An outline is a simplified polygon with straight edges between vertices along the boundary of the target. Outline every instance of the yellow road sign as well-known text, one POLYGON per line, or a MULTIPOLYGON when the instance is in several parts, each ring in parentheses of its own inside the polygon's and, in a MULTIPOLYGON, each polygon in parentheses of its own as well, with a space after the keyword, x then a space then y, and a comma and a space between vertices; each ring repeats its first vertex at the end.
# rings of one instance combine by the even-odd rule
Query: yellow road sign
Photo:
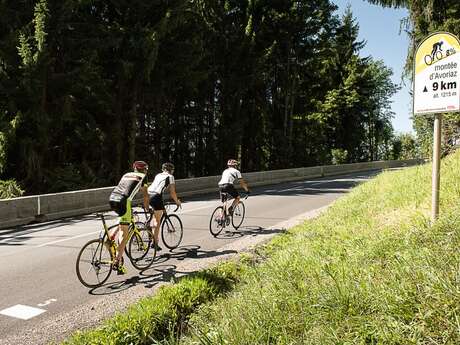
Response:
POLYGON ((460 111, 460 40, 454 35, 447 32, 436 32, 424 39, 416 50, 414 71, 413 110, 414 114, 424 114, 460 111))

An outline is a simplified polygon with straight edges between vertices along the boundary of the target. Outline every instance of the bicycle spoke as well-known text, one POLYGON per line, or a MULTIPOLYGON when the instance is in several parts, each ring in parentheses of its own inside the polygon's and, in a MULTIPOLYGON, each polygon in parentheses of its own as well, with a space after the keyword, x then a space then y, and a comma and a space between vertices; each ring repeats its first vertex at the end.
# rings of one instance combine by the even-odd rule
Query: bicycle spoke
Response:
POLYGON ((111 273, 112 259, 108 249, 99 238, 86 243, 81 250, 77 258, 76 267, 77 276, 82 284, 88 287, 96 287, 102 285, 107 280, 111 273))
POLYGON ((233 211, 232 220, 232 224, 235 229, 238 229, 241 225, 243 222, 245 214, 245 208, 244 204, 240 201, 235 207, 233 211))
POLYGON ((171 249, 175 249, 180 245, 183 235, 183 228, 182 223, 180 219, 177 215, 169 215, 164 218, 164 220, 162 225, 162 229, 161 233, 163 242, 167 248, 171 249))
POLYGON ((136 223, 137 230, 134 231, 128 243, 128 252, 129 258, 134 267, 139 270, 147 268, 151 265, 154 259, 156 254, 155 250, 151 249, 151 245, 153 241, 153 235, 150 229, 146 228, 144 223, 136 223))
POLYGON ((225 226, 226 219, 225 218, 222 205, 216 208, 212 214, 209 227, 210 227, 210 231, 213 236, 217 236, 222 230, 225 226))

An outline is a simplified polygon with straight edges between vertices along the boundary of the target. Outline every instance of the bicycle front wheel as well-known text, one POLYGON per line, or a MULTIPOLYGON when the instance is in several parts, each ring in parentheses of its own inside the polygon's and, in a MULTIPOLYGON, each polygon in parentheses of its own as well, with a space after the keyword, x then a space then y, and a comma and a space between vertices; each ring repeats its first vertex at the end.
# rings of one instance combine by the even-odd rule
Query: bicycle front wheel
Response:
POLYGON ((162 240, 165 246, 169 249, 173 249, 177 248, 180 244, 182 240, 183 236, 183 228, 181 220, 178 216, 173 214, 174 215, 167 215, 164 219, 162 226, 161 232, 162 240))
POLYGON ((151 247, 153 240, 153 236, 151 230, 146 227, 144 223, 140 222, 136 222, 136 229, 132 230, 132 234, 129 240, 128 245, 128 256, 132 264, 136 269, 141 270, 150 267, 153 262, 156 255, 156 249, 151 247), (148 254, 151 248, 153 252, 149 256, 148 254))
POLYGON ((113 258, 110 252, 108 245, 104 245, 103 239, 93 239, 85 244, 80 251, 77 257, 76 264, 76 271, 79 281, 85 286, 91 288, 98 287, 105 283, 111 274, 112 268, 113 258))
POLYGON ((240 227, 244 220, 245 214, 245 206, 243 202, 239 201, 237 205, 235 207, 233 211, 232 218, 232 224, 235 229, 237 229, 240 227))
POLYGON ((225 218, 224 211, 222 206, 218 206, 213 212, 210 220, 209 227, 211 234, 215 237, 222 231, 225 226, 225 218))

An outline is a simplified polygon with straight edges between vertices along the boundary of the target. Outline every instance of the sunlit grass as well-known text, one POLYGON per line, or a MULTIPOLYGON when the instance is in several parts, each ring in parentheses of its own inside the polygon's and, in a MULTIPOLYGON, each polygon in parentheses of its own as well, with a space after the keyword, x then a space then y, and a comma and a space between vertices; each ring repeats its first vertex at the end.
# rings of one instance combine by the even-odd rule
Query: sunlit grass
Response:
POLYGON ((375 179, 356 188, 347 196, 339 200, 321 217, 291 230, 288 235, 277 238, 262 252, 266 260, 244 274, 242 281, 230 295, 204 307, 192 317, 188 335, 182 338, 182 344, 460 344, 460 257, 458 248, 460 244, 460 154, 455 154, 442 162, 441 217, 436 226, 430 226, 431 190, 431 166, 427 165, 399 171, 384 172, 375 179))

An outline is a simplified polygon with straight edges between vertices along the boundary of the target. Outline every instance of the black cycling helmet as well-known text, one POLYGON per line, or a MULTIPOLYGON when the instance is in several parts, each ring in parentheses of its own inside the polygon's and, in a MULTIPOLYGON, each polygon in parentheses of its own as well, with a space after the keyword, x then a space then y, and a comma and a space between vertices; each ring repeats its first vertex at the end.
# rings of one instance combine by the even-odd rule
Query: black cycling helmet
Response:
POLYGON ((135 161, 132 166, 134 171, 139 172, 145 173, 148 169, 148 164, 144 161, 135 161))
POLYGON ((173 171, 175 169, 174 164, 170 163, 171 162, 167 162, 162 164, 162 170, 165 171, 165 170, 169 172, 173 171))

